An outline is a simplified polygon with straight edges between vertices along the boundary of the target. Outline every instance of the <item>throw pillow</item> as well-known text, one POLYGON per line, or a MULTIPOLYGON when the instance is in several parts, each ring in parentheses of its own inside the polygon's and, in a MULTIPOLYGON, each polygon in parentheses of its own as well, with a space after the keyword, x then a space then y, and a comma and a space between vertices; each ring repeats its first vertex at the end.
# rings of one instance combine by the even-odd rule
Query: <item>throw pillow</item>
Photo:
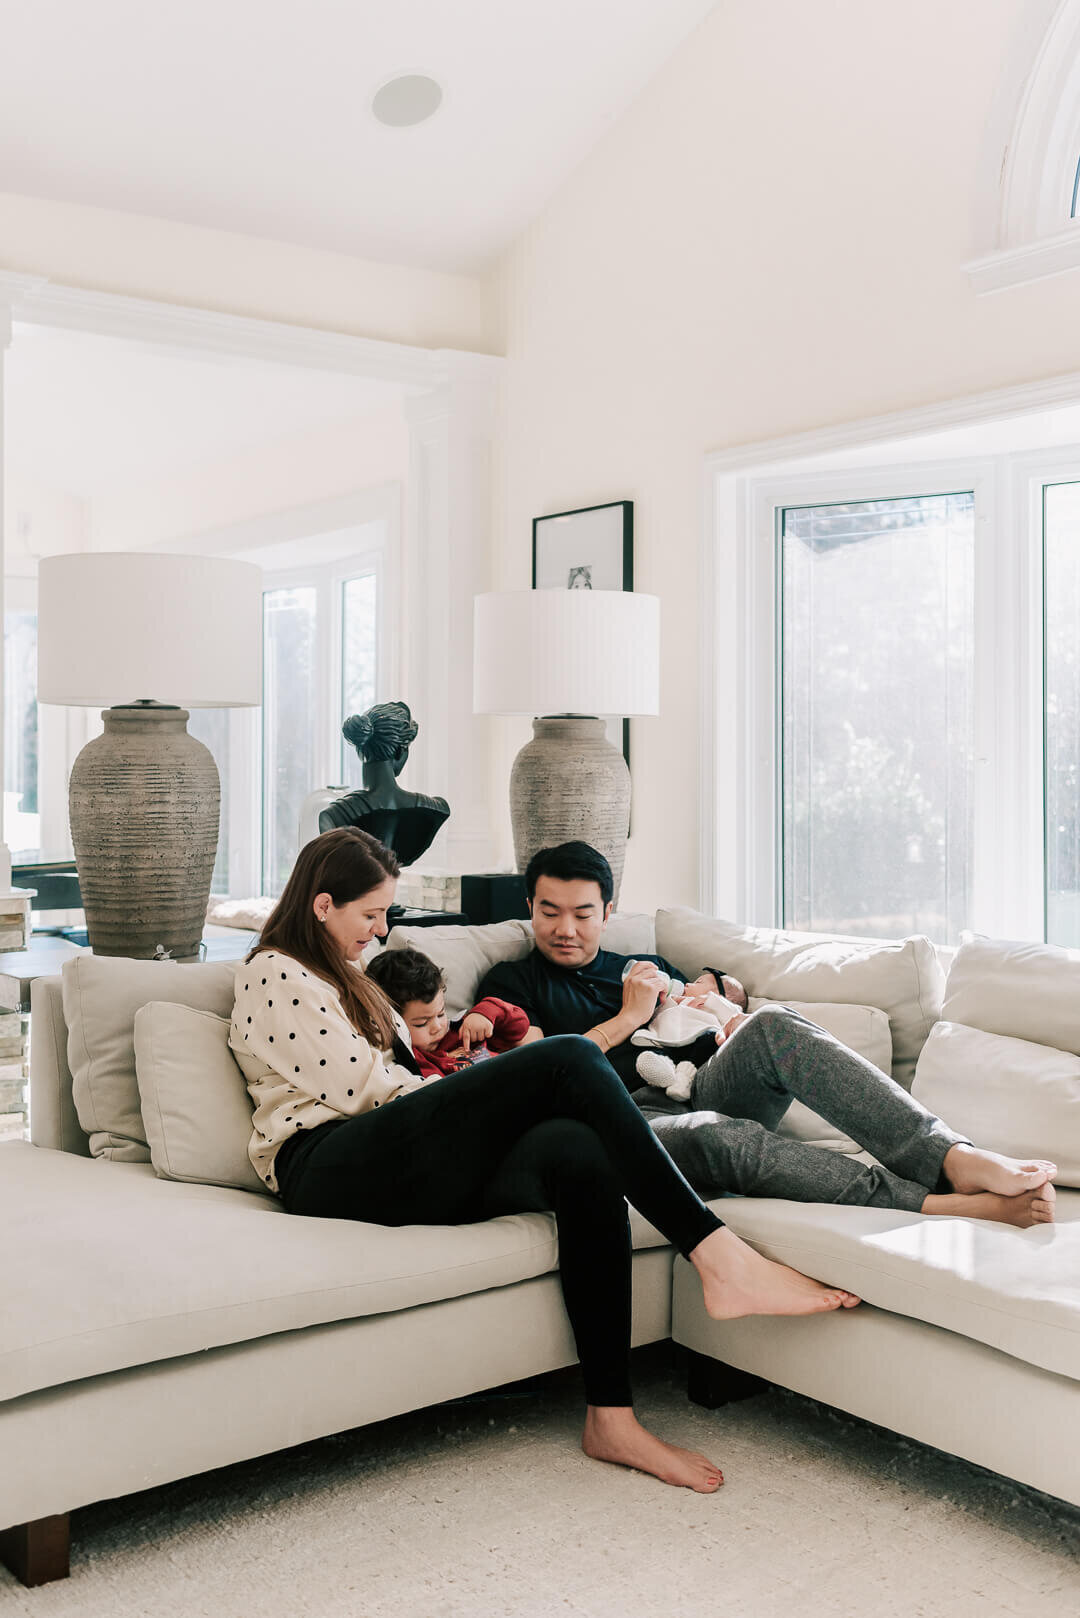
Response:
POLYGON ((65 963, 61 973, 64 1016, 68 1031, 68 1059, 73 1081, 73 1097, 80 1125, 89 1138, 91 1155, 126 1161, 149 1162, 150 1154, 140 1110, 134 1043, 134 1019, 139 1008, 152 999, 180 1003, 223 1016, 231 1016, 234 997, 234 966, 230 964, 185 964, 93 956, 87 953, 65 963))
POLYGON ((899 941, 831 937, 744 926, 710 918, 688 908, 658 911, 656 920, 657 950, 691 979, 706 966, 718 966, 741 980, 750 995, 787 1002, 838 1003, 874 1006, 888 1014, 892 1039, 892 1077, 910 1090, 918 1055, 941 1010, 945 977, 930 940, 919 936, 899 941))
POLYGON ((1045 1045, 942 1021, 933 1029, 919 1058, 912 1094, 926 1107, 941 1117, 949 1126, 987 1148, 1023 1158, 1045 1158, 1058 1163, 1058 1184, 1080 1187, 1080 1056, 1045 1045))
POLYGON ((248 1157, 253 1111, 245 1080, 228 1045, 230 1019, 181 1004, 153 1001, 140 1008, 134 1018, 134 1044, 138 1087, 153 1169, 160 1178, 233 1187, 265 1194, 265 1189, 248 1157))

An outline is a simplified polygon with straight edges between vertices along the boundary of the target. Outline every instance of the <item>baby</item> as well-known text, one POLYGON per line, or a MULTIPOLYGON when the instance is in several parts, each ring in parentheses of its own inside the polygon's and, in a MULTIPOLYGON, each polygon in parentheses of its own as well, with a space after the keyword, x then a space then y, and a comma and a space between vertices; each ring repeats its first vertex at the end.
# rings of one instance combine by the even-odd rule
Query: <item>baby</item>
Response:
POLYGON ((717 1045, 724 1042, 733 1020, 743 1017, 748 1003, 746 992, 738 982, 713 970, 703 970, 693 982, 684 984, 676 980, 668 980, 663 997, 650 1022, 631 1035, 631 1043, 645 1048, 636 1063, 637 1072, 648 1084, 666 1091, 673 1099, 688 1100, 697 1065, 688 1059, 677 1063, 662 1053, 658 1047, 681 1048, 692 1044, 704 1034, 713 1034, 717 1045))
POLYGON ((366 971, 400 1013, 409 1030, 413 1052, 424 1078, 440 1077, 541 1036, 540 1029, 531 1028, 524 1010, 491 996, 477 1003, 466 1015, 451 1022, 445 1010, 445 984, 442 973, 431 959, 413 948, 384 950, 367 965, 366 971))

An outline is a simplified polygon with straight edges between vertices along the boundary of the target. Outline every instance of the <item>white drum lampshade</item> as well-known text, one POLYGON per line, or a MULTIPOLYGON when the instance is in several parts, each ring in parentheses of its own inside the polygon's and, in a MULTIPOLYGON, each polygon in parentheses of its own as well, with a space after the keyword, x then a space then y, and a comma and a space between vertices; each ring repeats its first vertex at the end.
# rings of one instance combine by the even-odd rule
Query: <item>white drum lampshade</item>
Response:
POLYGON ((210 750, 186 732, 189 707, 255 706, 261 702, 262 573, 252 564, 214 557, 88 552, 43 558, 39 567, 38 644, 38 700, 47 704, 102 707, 105 732, 84 747, 72 769, 69 797, 71 833, 91 946, 96 953, 146 958, 166 954, 173 959, 194 958, 201 940, 218 839, 221 784, 210 750))
POLYGON ((480 595, 474 602, 474 712, 534 715, 533 738, 518 754, 511 771, 510 799, 516 863, 521 872, 538 849, 571 840, 585 841, 604 854, 612 865, 617 900, 629 827, 630 777, 622 752, 607 740, 603 715, 656 715, 659 711, 659 598, 623 591, 535 590, 480 595))

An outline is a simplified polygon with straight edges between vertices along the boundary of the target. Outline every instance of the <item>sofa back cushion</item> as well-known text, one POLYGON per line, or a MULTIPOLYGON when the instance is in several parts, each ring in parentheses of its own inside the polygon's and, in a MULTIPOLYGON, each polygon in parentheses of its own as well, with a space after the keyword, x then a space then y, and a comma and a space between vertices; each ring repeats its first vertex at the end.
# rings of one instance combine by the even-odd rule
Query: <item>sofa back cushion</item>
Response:
POLYGON ((158 1177, 194 1183, 221 1185, 259 1192, 265 1189, 248 1156, 253 1109, 244 1077, 229 1047, 230 1018, 171 1002, 152 1001, 137 1010, 134 1021, 134 1045, 141 1110, 153 1167, 158 1177))
POLYGON ((656 921, 657 951, 691 979, 705 967, 718 967, 740 979, 749 995, 782 1002, 839 1003, 877 1007, 888 1015, 892 1040, 892 1078, 910 1090, 918 1056, 930 1030, 941 1013, 945 976, 931 942, 918 936, 898 941, 831 937, 752 927, 710 918, 693 909, 658 910, 656 921))
POLYGON ((960 946, 949 970, 942 1015, 944 1021, 1039 1044, 1080 1055, 1080 952, 1045 944, 976 938, 960 946))
MULTIPOLYGON (((444 925, 429 927, 396 926, 388 936, 386 948, 413 948, 428 956, 442 971, 446 985, 446 1006, 451 1017, 460 1016, 475 1003, 480 982, 495 963, 522 959, 534 948, 531 922, 511 920, 498 923, 472 926, 444 925)), ((650 954, 656 950, 652 918, 646 914, 629 913, 613 916, 603 937, 603 947, 622 954, 650 954)))
POLYGON ((1049 1159, 1058 1165, 1058 1184, 1080 1188, 1080 1056, 1045 1045, 944 1021, 934 1027, 919 1058, 913 1090, 915 1098, 952 1128, 987 1148, 1023 1158, 1049 1159))
POLYGON ((141 1115, 135 1057, 134 1026, 137 1010, 150 1001, 171 1001, 230 1018, 234 999, 234 966, 227 964, 183 964, 86 955, 65 962, 62 971, 63 1009, 68 1031, 68 1061, 72 1076, 74 1101, 80 1125, 89 1137, 91 1154, 131 1162, 150 1162, 151 1155, 141 1115))
POLYGON ((1041 943, 975 938, 962 944, 950 966, 941 1020, 919 1059, 914 1094, 951 1126, 986 1146, 1015 1156, 1051 1159, 1058 1164, 1060 1184, 1080 1186, 1080 953, 1041 943))

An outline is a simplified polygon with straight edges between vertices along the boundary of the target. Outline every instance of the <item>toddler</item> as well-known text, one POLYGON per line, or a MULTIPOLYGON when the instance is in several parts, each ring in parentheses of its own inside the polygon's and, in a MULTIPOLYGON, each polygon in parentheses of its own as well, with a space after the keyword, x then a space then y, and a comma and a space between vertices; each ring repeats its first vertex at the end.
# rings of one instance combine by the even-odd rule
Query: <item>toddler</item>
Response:
POLYGON ((445 1010, 445 985, 442 973, 430 958, 413 948, 384 950, 367 965, 366 971, 400 1013, 409 1030, 413 1052, 424 1078, 440 1077, 540 1036, 540 1030, 531 1028, 526 1013, 517 1006, 489 996, 480 1001, 463 1017, 451 1022, 445 1010))

